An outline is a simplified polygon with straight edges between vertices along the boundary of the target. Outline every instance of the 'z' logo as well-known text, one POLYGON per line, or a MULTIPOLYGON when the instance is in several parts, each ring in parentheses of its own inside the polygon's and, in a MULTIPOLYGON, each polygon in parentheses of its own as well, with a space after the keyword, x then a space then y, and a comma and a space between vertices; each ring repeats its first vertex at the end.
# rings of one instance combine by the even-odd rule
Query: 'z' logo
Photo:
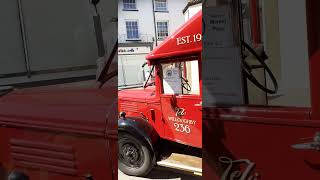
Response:
POLYGON ((187 113, 185 113, 185 109, 183 108, 175 108, 176 112, 176 116, 183 116, 187 113))

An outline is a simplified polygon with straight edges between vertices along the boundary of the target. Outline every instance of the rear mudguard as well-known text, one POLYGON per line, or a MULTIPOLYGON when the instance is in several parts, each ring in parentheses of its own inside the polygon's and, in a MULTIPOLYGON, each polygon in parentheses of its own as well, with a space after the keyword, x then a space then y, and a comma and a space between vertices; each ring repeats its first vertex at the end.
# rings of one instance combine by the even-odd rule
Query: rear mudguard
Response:
POLYGON ((155 129, 149 124, 147 120, 141 118, 135 117, 123 117, 118 120, 118 132, 121 133, 128 133, 147 144, 152 153, 155 153, 154 147, 155 147, 159 139, 159 136, 155 129))

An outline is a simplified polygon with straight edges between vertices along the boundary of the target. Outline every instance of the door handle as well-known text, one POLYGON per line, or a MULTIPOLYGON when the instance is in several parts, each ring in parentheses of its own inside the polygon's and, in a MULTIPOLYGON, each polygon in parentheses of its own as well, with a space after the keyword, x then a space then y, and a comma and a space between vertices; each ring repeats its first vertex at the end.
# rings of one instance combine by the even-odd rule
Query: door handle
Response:
POLYGON ((313 150, 320 151, 320 132, 316 132, 313 138, 313 141, 311 142, 302 143, 298 144, 291 145, 291 146, 293 149, 302 150, 313 150))

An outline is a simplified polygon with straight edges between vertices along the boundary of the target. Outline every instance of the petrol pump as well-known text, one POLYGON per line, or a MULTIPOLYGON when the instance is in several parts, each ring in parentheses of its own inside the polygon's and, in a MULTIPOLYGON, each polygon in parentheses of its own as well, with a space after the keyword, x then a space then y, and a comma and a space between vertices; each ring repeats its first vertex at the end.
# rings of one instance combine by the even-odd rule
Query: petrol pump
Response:
POLYGON ((320 155, 319 90, 320 84, 317 79, 319 75, 320 62, 319 39, 320 26, 317 20, 320 16, 319 1, 313 0, 294 1, 287 2, 276 0, 218 0, 214 1, 205 1, 203 8, 205 29, 203 41, 204 45, 203 64, 203 151, 204 179, 236 179, 263 179, 267 180, 288 179, 298 180, 302 179, 315 180, 320 178, 320 155))
POLYGON ((144 86, 139 88, 120 90, 118 94, 120 118, 118 122, 119 142, 119 169, 126 174, 137 176, 144 176, 148 174, 155 164, 169 153, 174 152, 201 157, 202 137, 202 90, 201 64, 202 36, 202 13, 199 12, 157 47, 146 57, 151 70, 144 86))

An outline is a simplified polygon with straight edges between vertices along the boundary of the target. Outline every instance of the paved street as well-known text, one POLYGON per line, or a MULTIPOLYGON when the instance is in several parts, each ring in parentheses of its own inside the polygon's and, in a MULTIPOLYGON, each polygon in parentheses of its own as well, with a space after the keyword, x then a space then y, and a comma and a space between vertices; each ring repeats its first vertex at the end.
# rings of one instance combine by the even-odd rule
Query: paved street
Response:
POLYGON ((202 178, 199 176, 195 176, 191 174, 189 174, 176 170, 163 167, 156 167, 151 172, 146 178, 136 177, 128 176, 124 174, 119 170, 118 171, 119 174, 118 177, 119 180, 199 180, 202 178))

